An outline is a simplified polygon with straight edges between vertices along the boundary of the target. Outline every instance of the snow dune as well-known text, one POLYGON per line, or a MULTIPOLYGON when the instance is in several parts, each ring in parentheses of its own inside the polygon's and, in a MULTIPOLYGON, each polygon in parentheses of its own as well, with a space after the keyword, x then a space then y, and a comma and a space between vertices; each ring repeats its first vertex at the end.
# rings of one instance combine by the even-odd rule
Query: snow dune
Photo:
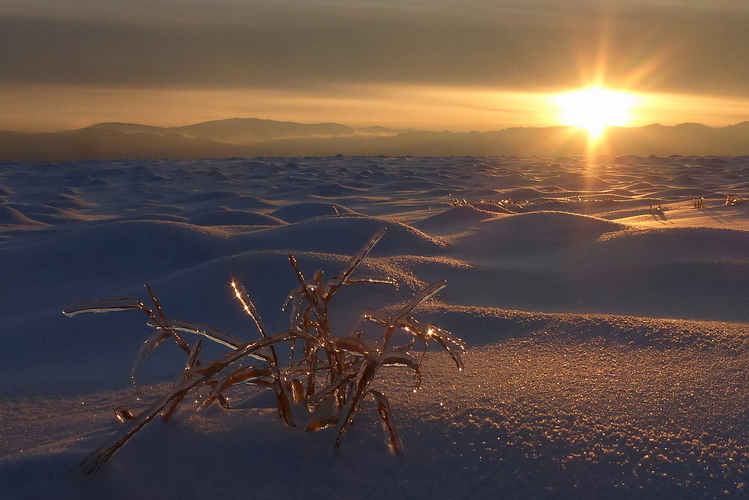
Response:
MULTIPOLYGON (((629 158, 438 158, 392 157, 270 158, 185 161, 84 161, 56 164, 6 163, 0 164, 0 316, 4 359, 0 372, 0 498, 265 498, 747 498, 749 459, 749 205, 749 157, 721 158, 691 157, 629 158), (373 402, 367 403, 337 452, 334 429, 311 434, 284 426, 263 394, 237 404, 239 409, 191 411, 188 402, 171 422, 152 421, 95 476, 81 474, 76 465, 122 427, 112 412, 119 405, 137 412, 170 387, 185 363, 183 352, 166 343, 141 365, 139 391, 130 387, 130 367, 149 329, 139 311, 66 317, 60 312, 73 301, 125 297, 148 298, 143 283, 150 283, 170 317, 208 324, 250 341, 258 337, 228 290, 231 279, 242 281, 271 330, 284 328, 277 321, 289 290, 299 285, 286 255, 292 252, 307 276, 319 269, 331 277, 380 228, 388 229, 356 275, 393 277, 400 285, 360 284, 346 286, 334 302, 332 320, 340 336, 350 333, 364 308, 392 309, 428 284, 445 279, 449 285, 415 314, 466 340, 465 372, 458 373, 448 355, 432 348, 421 363, 425 384, 414 394, 410 371, 388 367, 377 384, 389 395, 406 450, 402 456, 389 455, 373 402), (704 198, 704 208, 695 208, 694 198, 704 198)), ((206 359, 227 352, 219 345, 207 347, 206 359)))

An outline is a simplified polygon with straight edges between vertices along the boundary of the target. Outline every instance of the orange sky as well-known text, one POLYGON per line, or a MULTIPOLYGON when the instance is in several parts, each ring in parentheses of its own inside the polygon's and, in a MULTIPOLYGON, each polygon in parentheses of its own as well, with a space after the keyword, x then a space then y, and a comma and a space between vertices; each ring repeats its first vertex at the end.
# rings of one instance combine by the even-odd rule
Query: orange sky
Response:
POLYGON ((55 130, 75 128, 106 121, 124 121, 166 126, 232 117, 253 117, 305 122, 333 121, 356 126, 380 125, 438 130, 495 130, 512 126, 559 125, 559 110, 552 104, 552 95, 595 84, 640 95, 631 124, 699 122, 718 127, 749 119, 749 3, 742 0, 628 0, 308 0, 4 0, 0 6, 0 129, 55 130))

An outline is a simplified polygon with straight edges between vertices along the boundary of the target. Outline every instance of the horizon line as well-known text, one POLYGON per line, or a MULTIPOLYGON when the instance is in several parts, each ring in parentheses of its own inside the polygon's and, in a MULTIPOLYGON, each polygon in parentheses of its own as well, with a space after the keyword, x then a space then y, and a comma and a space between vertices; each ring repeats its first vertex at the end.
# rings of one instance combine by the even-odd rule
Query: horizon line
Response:
MULTIPOLYGON (((385 128, 399 133, 407 131, 441 133, 447 132, 459 134, 464 133, 489 133, 517 129, 542 129, 559 128, 584 129, 578 126, 565 124, 549 125, 512 125, 501 128, 483 130, 475 129, 460 131, 445 129, 423 129, 412 127, 399 128, 380 124, 361 126, 349 125, 345 123, 332 121, 310 122, 283 120, 278 120, 270 118, 246 117, 232 117, 215 119, 170 126, 152 125, 147 123, 123 121, 108 121, 92 123, 83 127, 49 130, 32 131, 21 129, 0 129, 0 132, 12 132, 32 134, 49 134, 80 131, 103 125, 134 125, 169 130, 211 123, 226 122, 234 120, 253 120, 276 123, 313 126, 318 125, 340 125, 356 130, 364 130, 374 128, 385 128)), ((637 129, 655 126, 668 127, 676 127, 688 125, 695 125, 716 130, 733 127, 749 122, 749 120, 743 120, 732 124, 717 126, 708 125, 703 123, 687 121, 671 125, 665 125, 659 122, 655 122, 644 125, 609 125, 604 129, 637 129)))

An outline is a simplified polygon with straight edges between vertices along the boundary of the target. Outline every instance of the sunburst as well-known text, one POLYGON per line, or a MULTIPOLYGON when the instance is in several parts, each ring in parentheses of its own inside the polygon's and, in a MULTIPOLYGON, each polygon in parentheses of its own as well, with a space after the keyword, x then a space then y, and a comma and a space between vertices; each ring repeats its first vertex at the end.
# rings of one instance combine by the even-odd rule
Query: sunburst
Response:
POLYGON ((560 122, 587 130, 590 138, 594 140, 600 136, 606 127, 626 125, 631 119, 630 111, 637 99, 635 95, 623 92, 609 90, 598 87, 594 87, 555 96, 554 102, 560 109, 560 122))

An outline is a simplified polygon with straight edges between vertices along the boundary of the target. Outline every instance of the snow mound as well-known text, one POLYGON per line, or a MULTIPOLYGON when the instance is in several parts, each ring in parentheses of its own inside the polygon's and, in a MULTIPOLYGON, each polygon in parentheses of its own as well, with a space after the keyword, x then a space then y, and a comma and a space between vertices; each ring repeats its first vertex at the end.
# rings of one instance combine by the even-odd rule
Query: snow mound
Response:
POLYGON ((68 223, 87 219, 84 215, 78 213, 74 210, 65 209, 42 204, 14 204, 13 208, 20 212, 28 218, 41 223, 53 225, 68 223))
POLYGON ((700 188, 671 188, 669 189, 665 189, 651 193, 650 196, 656 198, 669 199, 667 200, 676 199, 683 197, 715 197, 716 193, 712 191, 700 188))
POLYGON ((702 184, 690 175, 686 174, 682 174, 672 178, 667 181, 668 184, 674 186, 698 186, 702 184))
POLYGON ((82 210, 92 208, 96 206, 96 204, 87 201, 78 195, 61 193, 56 193, 49 196, 36 198, 41 202, 50 206, 63 209, 82 210))
POLYGON ((626 257, 631 262, 631 256, 638 256, 635 262, 678 261, 701 259, 714 261, 723 260, 731 260, 743 262, 749 253, 749 233, 741 230, 702 227, 698 228, 678 228, 658 229, 634 232, 614 233, 605 236, 599 244, 601 251, 609 253, 613 264, 626 257))
POLYGON ((352 210, 339 204, 332 203, 314 202, 308 202, 304 203, 294 203, 278 209, 271 213, 271 215, 287 222, 293 223, 319 216, 332 216, 342 214, 351 214, 356 213, 352 210))
POLYGON ((20 243, 0 250, 0 270, 5 286, 0 287, 0 314, 22 314, 54 307, 60 310, 69 302, 94 299, 126 286, 140 285, 161 276, 219 256, 223 238, 222 234, 187 224, 163 221, 117 221, 109 223, 89 223, 74 230, 26 239, 20 243), (46 293, 38 293, 41 286, 46 287, 46 293), (50 282, 49 276, 55 276, 54 282, 50 282))
POLYGON ((502 194, 502 199, 506 199, 518 201, 523 201, 532 200, 543 197, 547 196, 546 193, 530 188, 520 188, 507 191, 502 194))
POLYGON ((517 213, 517 211, 514 211, 495 203, 483 202, 477 202, 470 204, 475 208, 484 211, 498 213, 510 214, 517 213))
POLYGON ((330 184, 320 184, 309 189, 309 194, 319 197, 330 198, 342 197, 354 194, 361 194, 361 190, 356 188, 346 186, 336 183, 332 183, 330 184))
POLYGON ((478 224, 476 232, 460 240, 460 244, 466 248, 489 249, 500 247, 509 248, 515 244, 547 246, 554 246, 571 244, 589 240, 594 240, 607 233, 624 230, 626 226, 600 218, 566 212, 548 211, 539 211, 488 219, 478 224))
POLYGON ((583 174, 571 173, 563 173, 559 175, 550 177, 545 180, 549 183, 566 189, 589 191, 592 190, 602 190, 608 188, 610 184, 599 177, 582 175, 583 174))
POLYGON ((3 205, 0 205, 0 225, 26 226, 31 225, 39 225, 41 223, 28 217, 19 211, 11 207, 3 205))
MULTIPOLYGON (((288 258, 289 252, 278 250, 252 250, 211 260, 164 276, 150 283, 164 304, 169 306, 170 315, 183 319, 207 324, 226 331, 247 332, 248 319, 237 302, 233 299, 229 286, 230 281, 237 280, 245 287, 269 328, 274 329, 285 325, 286 318, 279 324, 282 308, 290 292, 300 285, 288 258), (195 283, 201 283, 200 289, 187 295, 183 292, 195 283)), ((357 284, 348 286, 331 302, 332 326, 338 327, 341 321, 347 327, 337 330, 342 335, 348 334, 352 325, 366 308, 378 308, 410 298, 423 285, 407 270, 380 259, 368 258, 358 266, 353 276, 388 277, 397 281, 400 287, 381 284, 357 284)), ((350 261, 350 255, 297 251, 293 251, 294 255, 302 272, 310 279, 318 269, 328 278, 335 276, 350 261)), ((141 296, 144 291, 135 286, 131 291, 141 296)))
POLYGON ((178 200, 179 203, 189 204, 194 203, 199 203, 214 202, 214 201, 234 198, 238 198, 242 195, 233 191, 202 191, 195 193, 186 195, 178 200))
POLYGON ((254 225, 273 226, 286 224, 281 219, 265 214, 255 212, 239 210, 227 210, 229 209, 194 215, 190 219, 190 223, 202 226, 241 225, 254 225))
POLYGON ((221 201, 222 206, 235 209, 252 209, 265 208, 274 206, 269 202, 259 197, 243 195, 245 196, 223 198, 221 201))
POLYGON ((473 227, 477 223, 496 216, 496 214, 488 211, 482 210, 470 205, 461 205, 449 209, 445 211, 414 223, 414 226, 422 230, 436 235, 449 234, 457 230, 473 227))
POLYGON ((472 347, 495 344, 508 339, 521 339, 532 335, 541 338, 546 336, 578 343, 597 340, 634 348, 644 348, 653 347, 735 351, 749 348, 749 336, 741 324, 720 322, 694 321, 599 314, 543 313, 485 307, 459 306, 433 302, 422 307, 422 315, 435 324, 448 330, 461 333, 461 337, 472 347))
POLYGON ((372 255, 396 255, 407 254, 432 255, 441 251, 446 247, 444 243, 408 225, 393 221, 364 216, 347 215, 349 216, 319 217, 295 223, 236 236, 231 239, 231 248, 235 252, 253 249, 280 249, 292 251, 305 251, 353 255, 377 232, 385 226, 387 233, 372 251, 372 255))

